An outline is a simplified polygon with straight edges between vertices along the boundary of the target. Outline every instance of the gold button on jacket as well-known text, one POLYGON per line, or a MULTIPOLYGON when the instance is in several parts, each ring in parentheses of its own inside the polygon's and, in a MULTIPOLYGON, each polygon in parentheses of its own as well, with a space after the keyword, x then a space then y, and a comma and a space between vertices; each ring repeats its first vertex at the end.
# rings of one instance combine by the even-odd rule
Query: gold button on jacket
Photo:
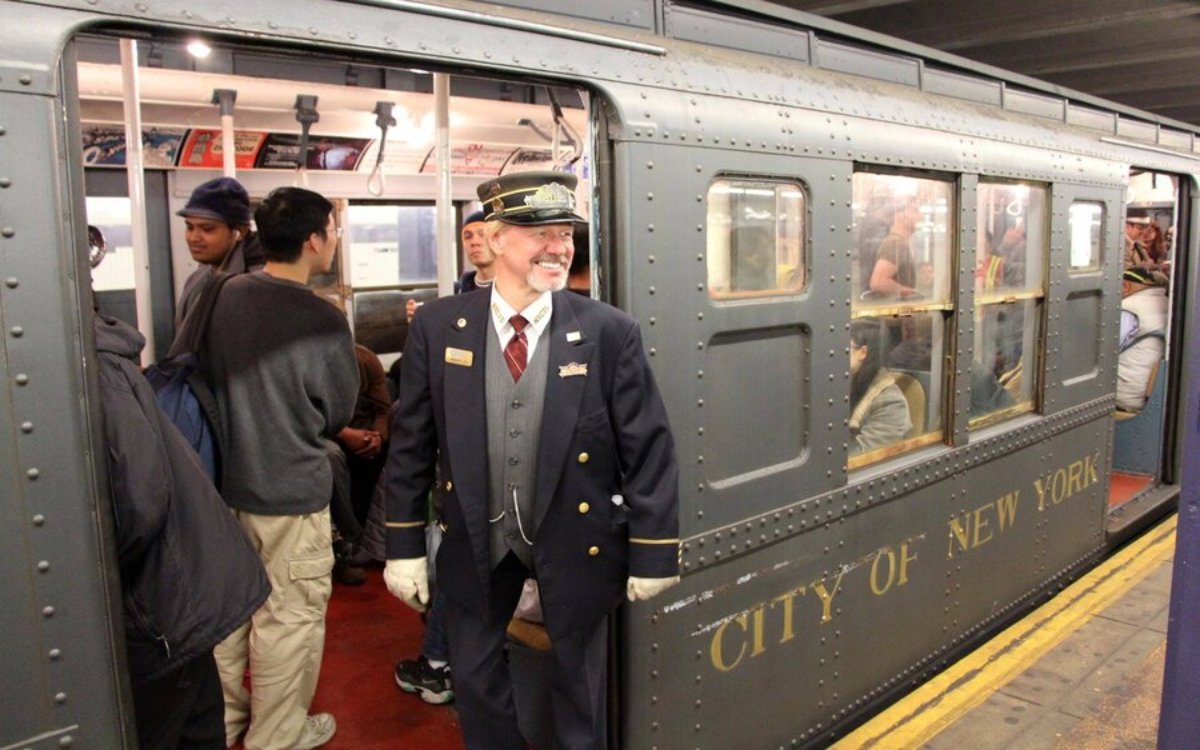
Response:
POLYGON ((578 455, 578 462, 582 464, 587 463, 590 458, 588 452, 583 452, 578 455))
POLYGON ((453 482, 448 480, 445 484, 445 489, 448 493, 449 492, 453 490, 453 482))
POLYGON ((600 552, 600 548, 596 546, 590 546, 587 553, 591 556, 597 556, 600 552))
POLYGON ((589 503, 585 502, 581 502, 578 507, 578 509, 581 514, 585 514, 589 512, 590 508, 589 503))

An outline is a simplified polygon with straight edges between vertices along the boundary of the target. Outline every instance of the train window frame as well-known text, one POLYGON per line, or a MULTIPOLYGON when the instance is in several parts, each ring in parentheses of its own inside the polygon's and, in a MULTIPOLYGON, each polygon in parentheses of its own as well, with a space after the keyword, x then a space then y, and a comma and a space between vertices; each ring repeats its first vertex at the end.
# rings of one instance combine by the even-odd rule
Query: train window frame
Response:
POLYGON ((974 341, 971 367, 972 411, 975 407, 976 367, 981 365, 982 346, 979 336, 990 312, 995 312, 997 324, 1005 311, 1011 317, 1018 308, 1022 308, 1020 330, 1022 354, 1015 366, 992 376, 995 383, 1012 399, 1012 403, 968 417, 968 430, 977 430, 1036 412, 1041 408, 1044 378, 1041 365, 1046 326, 1044 321, 1049 273, 1048 261, 1050 252, 1049 233, 1051 196, 1050 185, 1041 182, 1006 180, 981 175, 976 190, 976 210, 977 214, 975 288, 973 318, 974 341), (1004 214, 1017 219, 1001 238, 991 225, 996 204, 991 200, 992 191, 1010 190, 1013 197, 1004 207, 1004 214), (1019 267, 1024 278, 1019 284, 1004 279, 1016 256, 1011 251, 1018 241, 1023 249, 1019 267), (1000 263, 982 266, 986 258, 1000 258, 1000 263), (1032 269, 1038 272, 1034 282, 1028 281, 1032 269), (1021 191, 1025 193, 1025 202, 1018 206, 1021 191), (994 250, 985 243, 990 236, 995 246, 994 250), (1033 215, 1035 206, 1040 207, 1040 216, 1033 215), (1032 332, 1026 330, 1029 323, 1033 325, 1032 332), (1032 247, 1036 238, 1039 247, 1032 247))
POLYGON ((1097 273, 1103 268, 1105 255, 1105 224, 1108 219, 1107 205, 1102 201, 1096 200, 1081 199, 1072 201, 1068 208, 1067 215, 1068 237, 1068 257, 1067 269, 1071 277, 1097 273), (1076 248, 1081 246, 1076 241, 1084 235, 1076 226, 1077 207, 1094 207, 1098 214, 1098 219, 1090 222, 1090 227, 1097 227, 1096 231, 1088 233, 1088 247, 1091 252, 1089 264, 1077 265, 1075 261, 1076 248))
MULTIPOLYGON (((939 270, 931 260, 930 295, 882 299, 852 292, 850 316, 852 337, 854 321, 872 319, 889 321, 888 326, 912 328, 918 325, 912 319, 928 315, 930 330, 930 374, 923 395, 926 421, 932 408, 940 419, 936 426, 921 433, 856 453, 852 437, 847 442, 846 469, 854 471, 914 452, 919 449, 947 442, 953 423, 948 396, 953 357, 956 351, 954 333, 959 256, 958 247, 958 222, 961 177, 957 174, 907 170, 903 171, 856 165, 852 178, 852 203, 866 215, 868 206, 858 203, 858 182, 866 176, 899 183, 908 180, 942 186, 935 189, 945 201, 944 209, 935 204, 925 211, 917 226, 927 225, 923 232, 933 235, 940 227, 946 239, 940 258, 943 268, 939 270), (945 220, 939 228, 935 215, 945 215, 945 220), (934 344, 940 345, 940 349, 934 357, 934 344)), ((862 282, 862 267, 857 267, 858 274, 851 273, 852 289, 862 282)), ((855 221, 852 244, 861 244, 860 223, 855 221)), ((847 428, 855 413, 847 393, 847 428)), ((887 197, 891 200, 906 197, 902 190, 887 197)), ((915 406, 905 393, 905 400, 911 413, 915 406)), ((854 264, 861 263, 861 254, 854 254, 854 264)), ((854 349, 852 344, 846 348, 848 358, 854 349)), ((918 182, 914 194, 921 191, 918 182)))
POLYGON ((717 303, 751 299, 773 298, 803 294, 806 290, 811 276, 809 269, 811 228, 811 191, 807 183, 799 178, 748 174, 719 173, 712 179, 705 194, 706 225, 705 274, 709 299, 717 303), (757 289, 733 290, 714 283, 714 277, 719 278, 726 287, 732 286, 731 277, 735 275, 733 255, 736 249, 735 234, 740 229, 761 229, 749 223, 735 227, 729 207, 723 211, 714 211, 715 195, 732 195, 735 190, 764 191, 770 186, 774 191, 775 204, 774 263, 775 285, 757 289), (787 197, 780 192, 785 189, 793 189, 799 197, 799 209, 786 213, 789 219, 793 217, 800 223, 795 236, 781 236, 780 201, 787 197), (784 273, 789 275, 782 278, 780 268, 790 266, 784 273), (793 243, 794 251, 788 250, 784 243, 793 243), (781 278, 788 280, 781 284, 781 278))

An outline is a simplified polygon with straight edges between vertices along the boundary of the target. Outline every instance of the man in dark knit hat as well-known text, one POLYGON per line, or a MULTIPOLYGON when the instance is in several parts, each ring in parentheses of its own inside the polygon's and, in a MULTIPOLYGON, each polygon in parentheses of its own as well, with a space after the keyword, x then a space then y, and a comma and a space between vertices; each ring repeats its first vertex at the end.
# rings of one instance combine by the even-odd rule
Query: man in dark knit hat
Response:
POLYGON ((487 213, 485 234, 496 259, 492 290, 431 300, 415 317, 406 344, 384 483, 387 505, 387 563, 384 575, 389 591, 419 611, 429 603, 425 535, 427 497, 436 476, 445 534, 436 559, 438 588, 445 596, 445 615, 460 723, 467 750, 524 750, 504 648, 507 628, 527 577, 538 580, 545 627, 553 645, 552 712, 555 745, 561 750, 600 750, 608 747, 606 705, 607 616, 621 599, 646 600, 678 581, 678 469, 668 420, 634 320, 614 307, 565 290, 573 252, 573 224, 585 221, 574 212, 575 176, 556 172, 529 172, 503 176, 481 184, 477 191, 487 213))
POLYGON ((234 178, 222 177, 202 183, 193 192, 187 204, 176 214, 185 218, 187 244, 192 259, 201 265, 185 282, 176 311, 176 330, 180 326, 198 288, 202 287, 216 270, 236 274, 260 269, 266 261, 250 227, 251 221, 250 201, 246 189, 234 178))

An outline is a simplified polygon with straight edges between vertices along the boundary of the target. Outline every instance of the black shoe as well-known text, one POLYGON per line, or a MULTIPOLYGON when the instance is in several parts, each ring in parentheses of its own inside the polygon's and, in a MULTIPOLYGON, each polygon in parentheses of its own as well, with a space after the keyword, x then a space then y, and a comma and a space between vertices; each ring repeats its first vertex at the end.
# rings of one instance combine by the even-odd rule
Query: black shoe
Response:
POLYGON ((431 704, 443 704, 451 702, 454 697, 449 666, 433 668, 423 654, 416 660, 401 660, 394 669, 395 682, 403 690, 410 693, 418 693, 422 700, 431 704))
POLYGON ((333 572, 333 577, 335 581, 344 585, 353 586, 362 585, 366 580, 366 573, 364 567, 352 564, 343 558, 335 561, 333 572))

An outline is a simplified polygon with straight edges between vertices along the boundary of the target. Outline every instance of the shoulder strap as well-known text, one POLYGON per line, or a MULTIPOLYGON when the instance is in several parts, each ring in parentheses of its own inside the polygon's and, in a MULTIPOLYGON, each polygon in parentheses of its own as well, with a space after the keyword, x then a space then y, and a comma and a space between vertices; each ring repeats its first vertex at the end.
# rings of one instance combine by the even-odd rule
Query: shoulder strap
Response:
POLYGON ((224 272, 215 272, 195 294, 196 299, 187 312, 169 352, 169 356, 190 352, 198 352, 205 339, 211 318, 221 288, 234 275, 224 272))

